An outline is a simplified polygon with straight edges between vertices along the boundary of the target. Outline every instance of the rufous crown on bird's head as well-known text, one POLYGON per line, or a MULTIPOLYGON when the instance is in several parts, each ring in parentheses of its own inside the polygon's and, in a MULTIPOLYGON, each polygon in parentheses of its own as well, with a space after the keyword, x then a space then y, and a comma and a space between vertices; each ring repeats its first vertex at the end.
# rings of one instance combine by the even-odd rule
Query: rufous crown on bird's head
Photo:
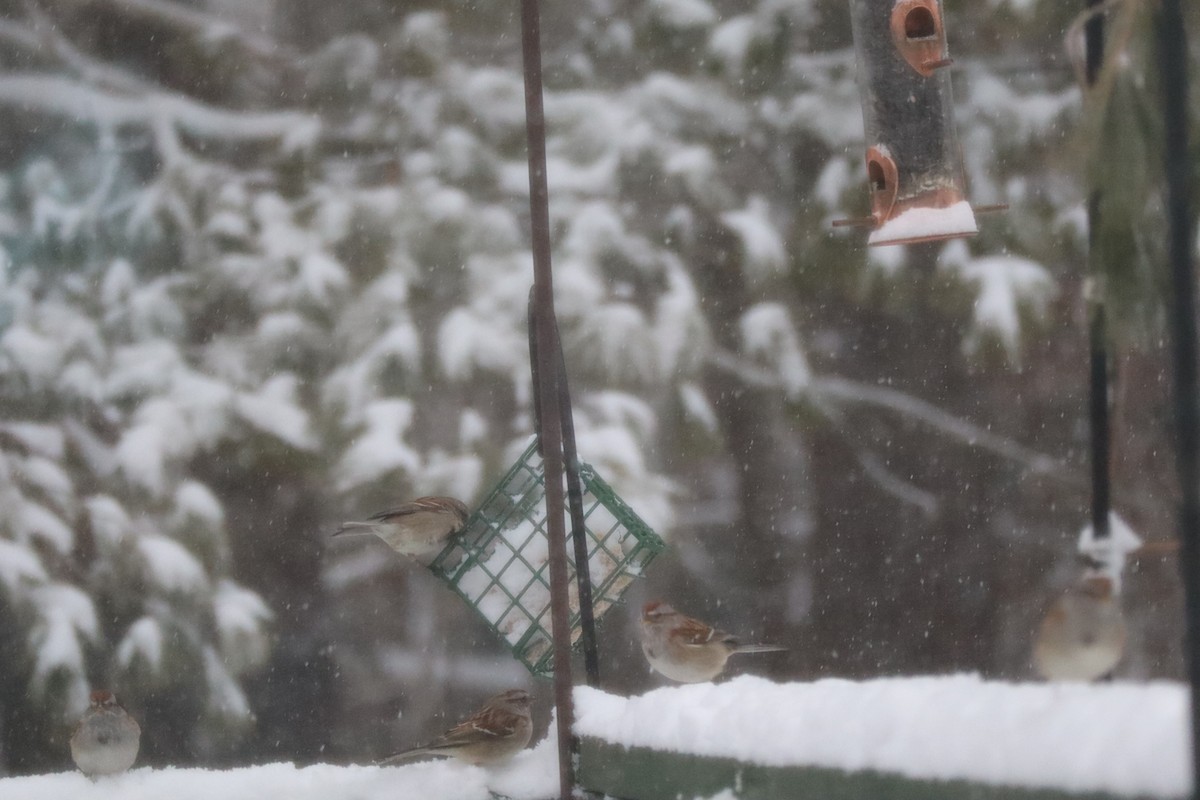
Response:
POLYGON ((643 618, 651 620, 675 613, 673 608, 665 603, 657 600, 646 603, 643 608, 643 618))
POLYGON ((117 702, 115 697, 110 691, 104 690, 96 690, 91 692, 90 697, 90 702, 91 706, 104 708, 116 706, 117 702))
POLYGON ((519 707, 529 706, 532 701, 532 697, 529 692, 523 689, 510 689, 494 697, 491 702, 503 703, 515 705, 519 707))

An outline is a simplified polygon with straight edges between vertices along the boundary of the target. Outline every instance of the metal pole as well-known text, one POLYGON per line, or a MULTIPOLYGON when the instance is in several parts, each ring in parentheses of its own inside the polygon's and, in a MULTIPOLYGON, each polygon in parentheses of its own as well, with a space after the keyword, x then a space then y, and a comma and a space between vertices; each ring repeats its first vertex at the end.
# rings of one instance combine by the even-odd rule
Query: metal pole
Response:
MULTIPOLYGON (((1090 368, 1089 372, 1090 396, 1089 411, 1092 464, 1091 474, 1092 488, 1091 514, 1093 531, 1096 539, 1103 539, 1109 536, 1110 497, 1111 489, 1110 447, 1111 437, 1109 392, 1109 357, 1108 353, 1104 280, 1095 280, 1096 287, 1089 330, 1090 368)), ((1099 203, 1089 202, 1089 226, 1099 223, 1099 211, 1091 208, 1099 203)), ((1095 235, 1090 235, 1092 242, 1089 246, 1089 260, 1093 257, 1095 235)), ((1092 198, 1098 199, 1097 192, 1092 198)))
MULTIPOLYGON (((1087 203, 1089 240, 1088 259, 1091 278, 1091 311, 1089 331, 1090 366, 1089 375, 1090 399, 1089 411, 1092 464, 1092 527, 1095 538, 1104 540, 1109 534, 1110 494, 1110 446, 1109 357, 1107 344, 1106 301, 1107 286, 1097 255, 1098 230, 1101 223, 1099 190, 1092 190, 1087 203)), ((1104 37, 1104 22, 1102 14, 1096 12, 1084 25, 1086 91, 1094 86, 1103 63, 1104 37)), ((1085 5, 1090 10, 1096 10, 1102 0, 1086 0, 1085 5)))
MULTIPOLYGON (((580 638, 583 649, 586 681, 589 686, 599 686, 598 648, 596 639, 592 587, 590 576, 583 496, 574 431, 573 418, 565 361, 561 345, 561 338, 556 326, 555 336, 558 353, 558 371, 557 378, 562 422, 564 463, 566 475, 567 498, 571 521, 571 537, 574 547, 581 633, 580 638)), ((531 290, 527 315, 529 338, 530 359, 534 388, 534 418, 537 429, 541 430, 541 404, 537 391, 543 366, 538 354, 535 332, 535 312, 531 290)), ((539 453, 543 452, 539 438, 539 453)))
POLYGON ((538 0, 521 0, 522 40, 530 190, 531 230, 534 276, 533 294, 538 371, 536 391, 541 411, 539 438, 542 449, 547 517, 552 630, 554 637, 554 681, 561 799, 569 800, 574 790, 574 755, 577 750, 572 734, 573 716, 567 558, 566 554, 563 481, 562 416, 548 411, 558 408, 557 330, 554 310, 548 206, 539 11, 538 0))
POLYGON ((566 366, 557 327, 555 333, 558 356, 558 383, 563 436, 563 452, 566 465, 568 501, 572 524, 571 532, 574 549, 582 642, 586 680, 589 686, 598 686, 600 681, 593 601, 581 482, 569 388, 566 373, 566 366))
POLYGON ((1200 796, 1200 667, 1200 384, 1198 364, 1196 285, 1191 253, 1192 229, 1187 126, 1188 92, 1186 32, 1179 0, 1162 0, 1157 18, 1162 77, 1165 138, 1164 154, 1167 189, 1168 242, 1172 281, 1171 319, 1177 449, 1177 468, 1181 493, 1179 518, 1180 558, 1185 595, 1187 667, 1191 686, 1191 718, 1194 797, 1200 796))

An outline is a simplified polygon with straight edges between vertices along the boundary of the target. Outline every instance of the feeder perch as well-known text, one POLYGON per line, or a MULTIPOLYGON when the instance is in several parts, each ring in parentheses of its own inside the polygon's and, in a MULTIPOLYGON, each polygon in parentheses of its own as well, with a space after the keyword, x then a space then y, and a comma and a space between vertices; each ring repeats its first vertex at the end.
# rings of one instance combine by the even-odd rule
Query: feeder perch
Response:
POLYGON ((1120 592, 1123 573, 1128 557, 1142 548, 1143 542, 1141 538, 1120 515, 1110 510, 1108 520, 1108 533, 1099 537, 1090 523, 1083 528, 1078 539, 1077 549, 1090 571, 1104 575, 1112 580, 1115 591, 1120 592))
POLYGON ((977 233, 974 211, 966 199, 965 182, 952 115, 953 108, 949 73, 940 68, 951 63, 947 49, 941 2, 937 0, 850 0, 864 118, 867 169, 871 190, 871 216, 861 221, 872 229, 868 245, 902 244, 967 236, 977 233))
MULTIPOLYGON (((549 676, 553 671, 553 661, 544 473, 535 440, 475 510, 463 528, 434 559, 429 568, 480 614, 487 624, 534 675, 549 676)), ((594 617, 598 621, 615 605, 635 578, 666 546, 660 537, 625 504, 588 464, 580 464, 590 576, 593 588, 594 617)), ((568 548, 571 642, 577 644, 581 629, 573 550, 568 548)))

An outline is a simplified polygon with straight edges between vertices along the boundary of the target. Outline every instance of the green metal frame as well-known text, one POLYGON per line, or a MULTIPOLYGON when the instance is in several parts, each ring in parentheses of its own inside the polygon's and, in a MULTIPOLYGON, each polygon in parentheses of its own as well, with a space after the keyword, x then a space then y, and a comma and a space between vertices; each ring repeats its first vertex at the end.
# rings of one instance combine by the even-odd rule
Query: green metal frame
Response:
POLYGON ((630 748, 589 737, 582 738, 578 772, 580 784, 588 791, 623 800, 677 800, 681 797, 711 797, 730 788, 739 800, 1120 800, 1120 796, 1105 792, 1072 793, 1058 790, 989 785, 961 780, 935 781, 867 770, 854 772, 818 767, 769 767, 728 759, 654 750, 638 747, 630 748))
MULTIPOLYGON (((548 571, 544 473, 535 440, 471 515, 463 529, 435 558, 429 568, 480 614, 491 629, 506 641, 513 653, 535 676, 548 676, 553 673, 548 571)), ((595 618, 598 623, 645 568, 666 546, 662 540, 587 464, 579 464, 595 618)), ((572 548, 568 548, 572 644, 577 643, 581 632, 572 548)))

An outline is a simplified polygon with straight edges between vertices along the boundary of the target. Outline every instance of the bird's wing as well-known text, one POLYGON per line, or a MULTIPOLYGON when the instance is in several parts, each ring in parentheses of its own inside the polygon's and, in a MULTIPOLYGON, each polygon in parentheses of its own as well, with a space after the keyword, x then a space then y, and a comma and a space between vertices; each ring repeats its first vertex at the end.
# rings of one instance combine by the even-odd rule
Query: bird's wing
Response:
POLYGON ((673 632, 681 643, 688 646, 703 646, 715 639, 725 639, 729 636, 698 620, 685 617, 678 627, 673 632))
POLYGON ((397 518, 409 516, 419 513, 431 511, 431 509, 418 506, 412 503, 408 503, 403 505, 377 513, 367 518, 372 522, 378 522, 389 521, 397 518))
POLYGON ((433 742, 395 755, 379 763, 383 765, 394 764, 419 755, 449 755, 458 748, 483 741, 493 740, 515 735, 525 720, 521 717, 501 709, 487 708, 454 726, 433 742))
POLYGON ((465 521, 468 514, 465 507, 460 501, 446 497, 422 497, 381 512, 368 518, 372 521, 388 521, 402 517, 425 513, 445 515, 455 517, 460 524, 465 521))
POLYGON ((498 738, 514 734, 521 722, 515 715, 492 712, 476 715, 458 724, 446 732, 433 746, 454 745, 483 739, 498 738))
POLYGON ((396 764, 421 755, 451 755, 445 751, 451 751, 463 746, 491 738, 500 736, 500 733, 484 729, 475 724, 470 719, 455 726, 430 743, 396 754, 380 762, 384 766, 396 764))

